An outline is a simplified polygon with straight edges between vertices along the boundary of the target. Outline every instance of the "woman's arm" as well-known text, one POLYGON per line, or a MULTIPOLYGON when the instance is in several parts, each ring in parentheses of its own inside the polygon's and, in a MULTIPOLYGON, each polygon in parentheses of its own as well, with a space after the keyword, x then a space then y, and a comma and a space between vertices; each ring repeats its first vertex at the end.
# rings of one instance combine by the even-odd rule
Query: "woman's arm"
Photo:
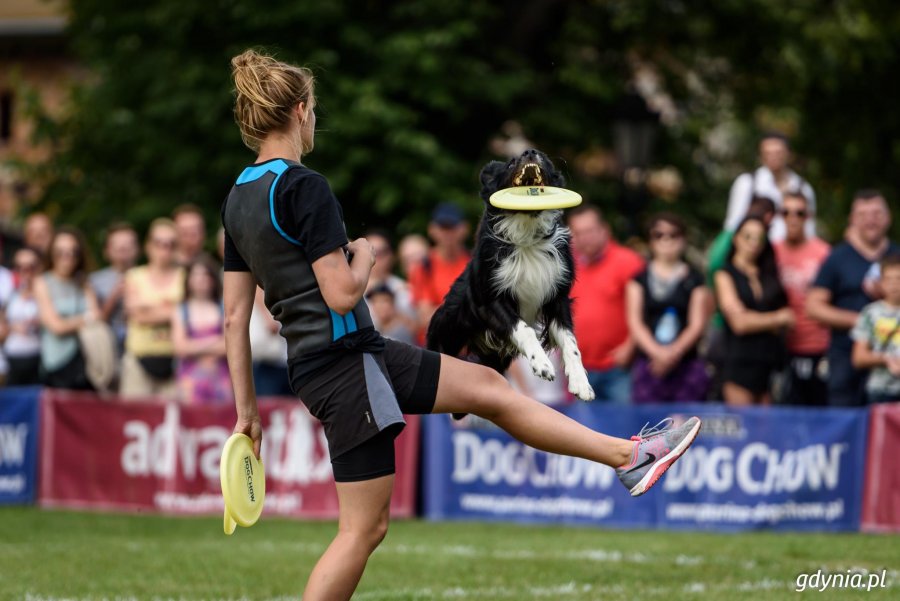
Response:
POLYGON ((638 282, 631 280, 626 285, 626 315, 627 323, 632 338, 640 349, 650 357, 659 356, 662 352, 662 347, 657 341, 643 320, 644 298, 644 289, 638 282))
POLYGON ((679 357, 683 356, 695 346, 702 336, 706 328, 710 314, 710 292, 705 286, 698 286, 691 293, 688 310, 688 322, 686 327, 671 345, 679 357))
POLYGON ((61 317, 53 305, 43 278, 37 278, 34 283, 34 293, 37 304, 41 326, 57 336, 64 336, 76 333, 81 326, 85 323, 85 316, 81 315, 69 317, 61 317))
POLYGON ((234 432, 247 434, 253 441, 255 454, 259 459, 262 436, 262 432, 251 369, 251 351, 249 337, 249 323, 255 296, 256 281, 252 273, 243 271, 226 271, 224 275, 224 302, 225 320, 224 325, 227 360, 234 392, 237 416, 234 432))
POLYGON ((775 330, 784 327, 790 327, 793 323, 793 314, 789 308, 784 308, 768 312, 753 311, 745 307, 738 296, 732 277, 726 271, 718 271, 715 275, 715 284, 718 303, 721 311, 734 333, 738 335, 744 335, 775 330))
POLYGON ((184 358, 213 355, 221 356, 226 354, 225 341, 224 336, 219 335, 205 336, 201 338, 192 338, 188 335, 183 316, 183 312, 180 305, 172 311, 171 320, 171 327, 174 352, 177 357, 184 358))
POLYGON ((312 268, 327 306, 342 316, 350 313, 363 297, 371 270, 375 260, 371 244, 364 238, 353 240, 346 249, 352 253, 352 259, 348 262, 343 249, 339 248, 321 257, 312 263, 312 268))
POLYGON ((130 278, 126 278, 124 301, 124 308, 126 316, 131 320, 141 325, 160 325, 170 322, 174 305, 169 302, 164 302, 149 304, 146 303, 134 283, 130 278))
POLYGON ((84 317, 86 321, 93 321, 101 318, 100 307, 98 300, 94 291, 89 284, 85 284, 83 288, 85 296, 86 305, 87 305, 84 317))

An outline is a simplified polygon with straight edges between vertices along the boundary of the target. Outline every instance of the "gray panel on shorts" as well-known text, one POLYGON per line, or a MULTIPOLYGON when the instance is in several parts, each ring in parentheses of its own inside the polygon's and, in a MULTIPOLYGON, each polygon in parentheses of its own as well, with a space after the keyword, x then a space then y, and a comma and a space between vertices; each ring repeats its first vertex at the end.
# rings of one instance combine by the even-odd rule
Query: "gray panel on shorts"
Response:
POLYGON ((405 423, 394 392, 377 363, 371 354, 364 353, 364 371, 369 401, 375 422, 380 431, 389 426, 396 423, 405 423))

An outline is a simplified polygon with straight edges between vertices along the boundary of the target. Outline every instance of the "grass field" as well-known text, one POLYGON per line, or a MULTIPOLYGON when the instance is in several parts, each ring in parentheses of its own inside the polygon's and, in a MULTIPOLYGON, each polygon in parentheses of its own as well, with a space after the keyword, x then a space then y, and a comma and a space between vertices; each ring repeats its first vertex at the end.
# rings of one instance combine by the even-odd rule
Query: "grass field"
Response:
MULTIPOLYGON (((577 528, 407 521, 394 523, 386 540, 373 557, 354 600, 498 599, 601 600, 793 599, 799 594, 793 590, 797 574, 821 569, 843 574, 850 568, 888 569, 888 588, 866 593, 847 589, 804 593, 824 600, 900 598, 900 536, 772 534, 730 535, 617 531, 577 528)), ((221 519, 98 514, 42 511, 31 508, 0 508, 0 597, 4 599, 53 600, 249 600, 298 599, 306 576, 333 534, 335 523, 264 519, 251 529, 239 529, 232 538, 222 535, 221 519)))

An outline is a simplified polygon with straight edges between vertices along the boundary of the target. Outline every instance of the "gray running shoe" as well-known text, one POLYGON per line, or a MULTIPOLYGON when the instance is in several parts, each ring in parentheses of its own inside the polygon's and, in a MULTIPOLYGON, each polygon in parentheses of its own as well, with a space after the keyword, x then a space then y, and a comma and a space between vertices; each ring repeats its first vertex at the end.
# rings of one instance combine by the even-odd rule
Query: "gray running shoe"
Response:
POLYGON ((639 434, 630 438, 636 442, 632 460, 629 464, 616 468, 616 472, 623 485, 628 488, 632 496, 637 497, 648 491, 665 472, 688 448, 696 437, 701 427, 701 420, 697 417, 692 417, 679 426, 674 428, 672 418, 666 418, 650 429, 647 423, 639 434))

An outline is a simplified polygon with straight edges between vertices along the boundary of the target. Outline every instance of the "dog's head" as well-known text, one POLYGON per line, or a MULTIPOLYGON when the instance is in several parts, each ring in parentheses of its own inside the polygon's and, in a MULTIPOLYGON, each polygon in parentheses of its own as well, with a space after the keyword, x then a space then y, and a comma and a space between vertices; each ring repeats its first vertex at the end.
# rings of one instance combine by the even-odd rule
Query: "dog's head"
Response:
POLYGON ((498 161, 491 161, 481 170, 480 179, 482 184, 481 197, 487 204, 491 195, 495 192, 502 189, 519 186, 543 186, 564 187, 565 179, 556 169, 547 155, 535 149, 529 149, 516 158, 511 159, 505 163, 498 161))

